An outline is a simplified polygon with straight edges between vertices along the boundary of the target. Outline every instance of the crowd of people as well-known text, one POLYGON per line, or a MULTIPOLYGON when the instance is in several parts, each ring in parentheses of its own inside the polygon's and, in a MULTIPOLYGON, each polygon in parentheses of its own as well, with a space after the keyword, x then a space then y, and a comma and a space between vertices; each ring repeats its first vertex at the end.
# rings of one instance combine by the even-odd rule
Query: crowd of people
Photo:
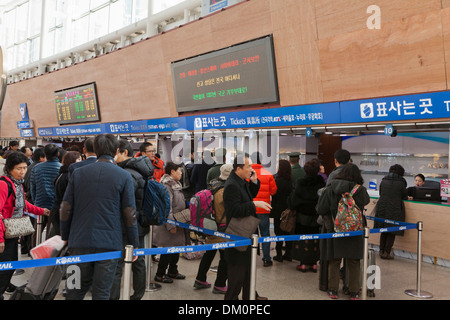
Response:
MULTIPOLYGON (((146 180, 152 178, 165 186, 170 195, 171 206, 168 219, 174 220, 176 214, 188 208, 191 197, 201 190, 210 189, 214 197, 214 211, 218 230, 224 232, 231 219, 253 216, 260 220, 256 231, 262 237, 269 237, 272 218, 275 235, 333 233, 333 223, 342 194, 351 192, 358 207, 363 211, 370 199, 359 168, 352 163, 349 151, 339 150, 334 154, 336 168, 327 176, 320 160, 313 159, 300 166, 300 153, 291 153, 288 160, 279 160, 276 175, 265 170, 262 154, 237 154, 233 161, 227 161, 227 149, 217 149, 214 155, 207 151, 203 153, 201 162, 195 162, 194 152, 186 163, 165 162, 160 159, 155 146, 148 142, 142 143, 137 154, 128 140, 118 140, 113 135, 103 134, 85 141, 83 150, 63 150, 52 143, 33 151, 29 148, 18 149, 18 143, 12 142, 0 162, 4 164, 4 175, 15 186, 15 206, 8 197, 7 182, 0 181, 0 210, 4 219, 23 215, 24 210, 44 217, 47 238, 58 235, 68 244, 70 256, 122 250, 126 244, 138 248, 145 248, 144 237, 149 234, 150 226, 140 224, 146 180), (286 209, 296 212, 295 231, 288 233, 280 228, 280 217, 286 209)), ((274 267, 274 262, 298 260, 298 271, 317 273, 320 260, 321 271, 319 289, 327 292, 332 300, 338 297, 340 270, 343 262, 348 271, 348 292, 351 299, 359 299, 360 260, 363 254, 363 237, 349 237, 319 240, 276 242, 275 247, 276 256, 271 257, 271 243, 263 243, 261 252, 263 267, 274 267)), ((194 285, 195 290, 211 288, 211 283, 207 282, 207 273, 218 251, 220 258, 212 293, 224 295, 225 300, 246 299, 250 299, 250 246, 244 252, 233 249, 206 251, 200 262, 194 285)), ((119 299, 124 260, 118 259, 81 264, 81 288, 66 290, 65 295, 67 299, 81 300, 90 289, 94 300, 119 299)), ((404 222, 405 214, 402 200, 407 199, 406 183, 403 177, 404 169, 396 164, 381 183, 376 216, 404 222)), ((168 247, 189 245, 190 233, 185 229, 167 223, 153 228, 153 246, 168 247)), ((178 268, 179 254, 160 255, 154 280, 166 285, 186 278, 178 268)), ((3 226, 0 221, 0 261, 18 260, 17 250, 19 241, 24 255, 36 244, 35 235, 12 239, 3 239, 3 226)), ((134 257, 132 267, 134 292, 131 299, 139 300, 145 295, 146 271, 144 256, 134 257)), ((383 233, 380 240, 380 256, 387 259, 392 258, 392 248, 396 233, 383 233)), ((0 270, 0 300, 9 287, 13 272, 0 270)), ((206 243, 220 242, 225 240, 212 236, 205 236, 206 243)), ((256 298, 260 300, 268 299, 256 293, 256 298)), ((375 228, 385 225, 378 223, 375 228)))

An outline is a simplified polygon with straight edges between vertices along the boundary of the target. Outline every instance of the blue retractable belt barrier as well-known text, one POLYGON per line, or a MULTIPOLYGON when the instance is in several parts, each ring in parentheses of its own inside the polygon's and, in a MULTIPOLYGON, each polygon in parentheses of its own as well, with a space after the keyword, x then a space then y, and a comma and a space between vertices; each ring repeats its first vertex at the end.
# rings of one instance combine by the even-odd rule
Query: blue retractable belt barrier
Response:
MULTIPOLYGON (((160 248, 138 249, 134 249, 134 255, 139 256, 163 254, 183 253, 232 248, 251 245, 251 239, 202 228, 182 223, 176 221, 168 220, 167 223, 193 231, 223 238, 225 242, 210 244, 189 246, 177 247, 166 247, 160 248)), ((0 271, 50 266, 75 264, 122 258, 122 251, 112 251, 103 253, 87 255, 74 256, 42 259, 5 262, 0 262, 0 271)), ((259 238, 259 243, 265 243, 287 241, 293 241, 312 240, 334 238, 339 238, 357 236, 362 236, 365 231, 356 231, 352 232, 333 233, 275 236, 259 238)), ((398 226, 392 227, 375 229, 371 229, 369 233, 378 233, 400 231, 413 229, 417 229, 417 224, 395 221, 368 216, 367 219, 386 223, 398 226)))

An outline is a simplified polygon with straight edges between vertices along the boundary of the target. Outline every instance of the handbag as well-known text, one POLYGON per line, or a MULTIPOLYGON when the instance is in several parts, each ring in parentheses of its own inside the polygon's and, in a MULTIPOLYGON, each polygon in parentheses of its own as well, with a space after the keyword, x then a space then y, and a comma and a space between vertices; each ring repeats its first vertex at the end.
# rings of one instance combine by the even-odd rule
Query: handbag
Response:
POLYGON ((5 239, 9 239, 16 238, 33 234, 35 231, 33 224, 32 224, 29 216, 25 215, 23 217, 3 219, 3 223, 5 227, 5 239))
POLYGON ((295 229, 296 223, 296 215, 297 215, 296 211, 292 210, 288 208, 282 212, 280 219, 280 229, 288 233, 292 233, 295 229))
MULTIPOLYGON (((256 231, 260 221, 258 217, 252 216, 247 216, 245 217, 237 218, 233 217, 227 227, 225 231, 226 234, 234 235, 247 238, 250 238, 256 231)), ((243 246, 239 247, 234 248, 241 252, 245 252, 248 246, 243 246)))
POLYGON ((174 214, 174 219, 178 222, 188 224, 190 224, 190 219, 191 221, 190 215, 190 211, 189 209, 185 209, 181 211, 174 214))

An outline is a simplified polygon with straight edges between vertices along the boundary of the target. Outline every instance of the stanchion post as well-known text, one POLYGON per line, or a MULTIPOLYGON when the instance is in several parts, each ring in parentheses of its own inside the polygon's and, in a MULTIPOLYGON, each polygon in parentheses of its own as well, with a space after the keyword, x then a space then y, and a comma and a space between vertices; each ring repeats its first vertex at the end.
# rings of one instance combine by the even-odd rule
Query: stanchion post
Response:
POLYGON ((421 280, 422 262, 423 258, 422 253, 422 240, 423 222, 419 221, 417 224, 418 235, 417 244, 417 277, 416 290, 412 289, 409 289, 405 291, 406 294, 417 298, 424 298, 426 299, 434 297, 431 293, 424 291, 421 290, 421 280))
POLYGON ((254 234, 253 236, 252 234, 251 256, 251 269, 250 276, 251 274, 250 285, 250 300, 256 300, 256 271, 257 251, 259 243, 259 239, 258 235, 254 234))
POLYGON ((131 290, 132 271, 133 253, 133 246, 130 245, 125 247, 124 267, 123 278, 123 293, 122 300, 130 300, 131 290))
MULTIPOLYGON (((147 277, 146 292, 152 292, 157 291, 161 289, 161 285, 154 283, 151 282, 152 270, 152 258, 151 254, 146 256, 147 262, 147 277)), ((147 236, 147 248, 152 248, 153 227, 154 226, 150 226, 150 231, 148 235, 147 236)))
POLYGON ((363 268, 362 280, 361 291, 361 299, 363 300, 367 300, 367 279, 368 259, 369 251, 368 247, 369 245, 369 241, 370 229, 367 227, 365 227, 364 232, 364 247, 363 268))
POLYGON ((37 216, 36 225, 36 246, 40 245, 42 241, 42 227, 43 217, 41 216, 37 216))

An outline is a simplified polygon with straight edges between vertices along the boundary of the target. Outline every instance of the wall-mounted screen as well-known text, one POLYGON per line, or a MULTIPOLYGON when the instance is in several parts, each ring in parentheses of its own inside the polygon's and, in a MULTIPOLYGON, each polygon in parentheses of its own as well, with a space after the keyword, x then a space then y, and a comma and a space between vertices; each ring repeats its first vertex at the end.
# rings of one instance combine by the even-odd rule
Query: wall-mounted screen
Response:
POLYGON ((55 92, 55 102, 58 120, 59 125, 67 124, 100 121, 100 117, 98 105, 97 92, 95 83, 86 84, 61 90, 55 92))
POLYGON ((172 63, 172 73, 177 112, 183 112, 221 108, 277 102, 279 100, 274 51, 272 35, 254 40, 216 51, 172 63))

